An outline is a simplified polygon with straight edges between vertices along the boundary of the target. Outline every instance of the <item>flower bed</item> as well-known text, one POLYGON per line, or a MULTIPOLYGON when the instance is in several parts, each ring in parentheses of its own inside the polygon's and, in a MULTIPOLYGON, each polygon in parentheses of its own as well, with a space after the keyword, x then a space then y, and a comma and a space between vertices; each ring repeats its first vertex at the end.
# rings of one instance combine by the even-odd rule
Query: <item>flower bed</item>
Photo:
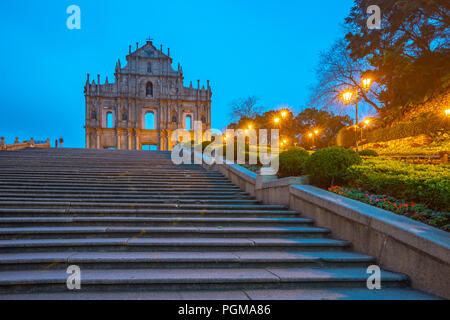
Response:
POLYGON ((244 163, 246 164, 241 164, 239 165, 255 173, 260 174, 261 166, 262 165, 252 164, 244 163))
POLYGON ((417 204, 413 202, 408 202, 404 200, 400 200, 387 195, 377 195, 362 191, 361 188, 347 188, 339 186, 332 186, 328 190, 339 195, 366 203, 376 207, 396 213, 441 229, 450 232, 450 220, 449 222, 450 212, 441 212, 432 210, 422 204, 417 204))
POLYGON ((361 188, 375 194, 387 193, 394 197, 424 204, 437 211, 450 211, 450 165, 416 165, 398 161, 378 159, 371 159, 365 161, 361 164, 353 166, 347 170, 344 184, 354 188, 361 188))

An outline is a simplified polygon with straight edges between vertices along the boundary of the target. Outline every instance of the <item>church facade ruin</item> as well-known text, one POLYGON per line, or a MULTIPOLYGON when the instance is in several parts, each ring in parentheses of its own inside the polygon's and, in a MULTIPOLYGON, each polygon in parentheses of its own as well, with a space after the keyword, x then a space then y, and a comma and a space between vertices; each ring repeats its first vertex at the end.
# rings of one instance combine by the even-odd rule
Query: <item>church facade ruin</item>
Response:
POLYGON ((169 48, 167 54, 163 53, 162 45, 159 51, 150 40, 142 47, 136 46, 136 51, 132 52, 130 45, 126 66, 122 67, 119 59, 115 66, 115 83, 109 83, 107 76, 104 84, 100 84, 100 75, 97 76, 97 82, 90 82, 88 73, 85 88, 86 118, 85 130, 86 138, 86 148, 104 149, 109 148, 128 150, 140 150, 145 149, 166 151, 171 149, 176 142, 171 140, 172 132, 177 129, 193 130, 194 121, 201 121, 204 131, 211 128, 211 100, 212 94, 210 84, 207 80, 207 87, 200 87, 200 81, 196 82, 198 87, 194 88, 191 82, 189 87, 184 87, 183 82, 184 78, 182 68, 179 63, 177 71, 172 68, 172 61, 169 48))

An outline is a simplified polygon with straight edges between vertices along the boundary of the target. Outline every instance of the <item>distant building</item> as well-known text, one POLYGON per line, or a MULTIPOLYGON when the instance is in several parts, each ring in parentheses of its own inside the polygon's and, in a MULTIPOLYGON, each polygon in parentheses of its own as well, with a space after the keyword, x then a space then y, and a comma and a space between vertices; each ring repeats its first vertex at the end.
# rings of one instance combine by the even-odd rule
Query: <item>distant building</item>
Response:
POLYGON ((111 148, 129 150, 151 149, 156 150, 172 150, 173 144, 170 140, 172 132, 178 128, 193 129, 194 121, 202 121, 204 130, 210 129, 211 119, 211 88, 208 80, 207 87, 200 88, 200 81, 195 89, 190 82, 190 87, 183 87, 183 71, 179 63, 177 72, 171 67, 172 61, 169 49, 167 54, 155 48, 150 40, 146 44, 132 53, 130 45, 126 66, 122 68, 120 60, 116 63, 115 76, 115 83, 109 83, 107 77, 104 84, 100 84, 100 74, 96 82, 90 82, 88 73, 85 87, 86 109, 86 148, 111 148))

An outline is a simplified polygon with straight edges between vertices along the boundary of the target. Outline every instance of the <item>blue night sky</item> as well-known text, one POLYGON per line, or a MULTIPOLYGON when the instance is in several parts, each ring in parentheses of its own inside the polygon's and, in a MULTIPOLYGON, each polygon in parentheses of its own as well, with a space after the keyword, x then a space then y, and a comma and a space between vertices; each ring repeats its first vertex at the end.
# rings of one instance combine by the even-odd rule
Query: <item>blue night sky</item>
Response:
POLYGON ((26 1, 16 0, 0 2, 0 29, 2 48, 0 52, 3 72, 0 82, 0 135, 6 137, 9 144, 17 136, 22 140, 34 137, 38 140, 64 138, 66 147, 84 147, 84 128, 85 110, 83 89, 88 72, 94 80, 99 73, 103 84, 106 76, 113 82, 115 62, 120 58, 124 66, 129 44, 134 49, 138 41, 142 46, 150 34, 156 47, 163 43, 165 52, 169 46, 175 65, 182 63, 186 86, 200 78, 202 86, 209 78, 213 90, 212 125, 215 129, 225 127, 229 122, 229 103, 237 98, 255 95, 261 98, 261 104, 270 108, 287 104, 299 111, 306 105, 309 95, 308 87, 315 82, 314 70, 321 52, 329 48, 335 39, 343 34, 341 26, 352 5, 352 0, 303 1, 299 0, 258 1, 254 0, 210 0, 122 1, 116 0, 26 1), (68 30, 66 8, 73 3, 81 8, 81 30, 68 30))

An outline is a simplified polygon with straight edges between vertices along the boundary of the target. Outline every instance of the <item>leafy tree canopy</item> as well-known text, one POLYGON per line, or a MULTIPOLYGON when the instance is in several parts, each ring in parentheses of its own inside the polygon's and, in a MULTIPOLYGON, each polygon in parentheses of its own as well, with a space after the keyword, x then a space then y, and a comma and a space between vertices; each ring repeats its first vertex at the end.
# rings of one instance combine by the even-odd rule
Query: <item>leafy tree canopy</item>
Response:
POLYGON ((450 2, 446 0, 356 0, 350 14, 345 21, 350 30, 346 37, 351 56, 356 61, 366 59, 374 69, 373 77, 382 90, 376 98, 387 107, 379 113, 388 122, 399 116, 416 104, 421 103, 438 94, 448 92, 450 81, 450 33, 449 22, 450 2), (367 8, 371 5, 378 5, 382 13, 382 29, 367 29, 367 8))

